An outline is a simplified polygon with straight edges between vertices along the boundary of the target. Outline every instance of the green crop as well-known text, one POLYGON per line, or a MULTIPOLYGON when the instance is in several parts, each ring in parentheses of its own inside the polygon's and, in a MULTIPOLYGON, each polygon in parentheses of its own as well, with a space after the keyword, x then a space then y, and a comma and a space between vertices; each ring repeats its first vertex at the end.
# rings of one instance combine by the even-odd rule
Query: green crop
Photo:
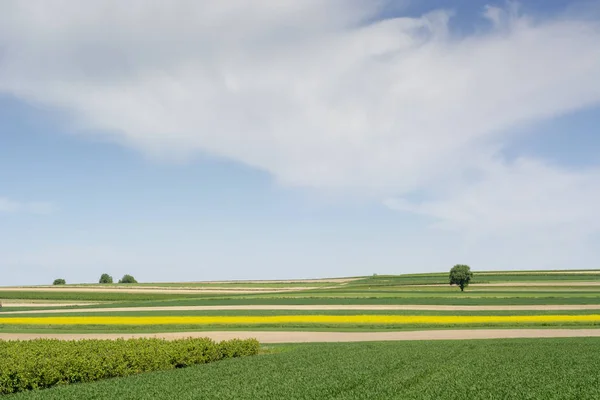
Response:
POLYGON ((101 340, 64 341, 54 340, 12 341, 0 341, 0 395, 73 383, 94 381, 106 378, 128 376, 144 372, 165 370, 212 362, 227 358, 255 355, 260 350, 257 340, 231 340, 218 343, 207 338, 195 339, 190 338, 171 341, 157 339, 101 340))
POLYGON ((560 339, 527 339, 452 341, 435 341, 287 345, 275 348, 275 353, 187 368, 183 370, 144 374, 131 377, 20 394, 11 399, 65 400, 76 399, 229 399, 251 400, 272 399, 372 399, 376 400, 401 399, 439 400, 478 399, 486 400, 497 399, 600 399, 600 338, 565 338, 560 339))

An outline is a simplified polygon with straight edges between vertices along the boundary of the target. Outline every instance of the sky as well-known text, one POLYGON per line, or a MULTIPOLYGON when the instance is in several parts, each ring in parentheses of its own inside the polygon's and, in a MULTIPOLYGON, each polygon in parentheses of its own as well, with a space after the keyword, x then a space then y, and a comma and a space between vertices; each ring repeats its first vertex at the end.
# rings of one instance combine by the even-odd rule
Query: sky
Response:
POLYGON ((0 0, 0 285, 50 284, 57 277, 72 283, 97 281, 103 272, 117 277, 132 273, 141 282, 240 279, 309 278, 446 271, 456 264, 469 264, 473 270, 572 269, 600 268, 600 1, 359 0, 271 0, 212 2, 173 0, 166 2, 95 0, 0 0))

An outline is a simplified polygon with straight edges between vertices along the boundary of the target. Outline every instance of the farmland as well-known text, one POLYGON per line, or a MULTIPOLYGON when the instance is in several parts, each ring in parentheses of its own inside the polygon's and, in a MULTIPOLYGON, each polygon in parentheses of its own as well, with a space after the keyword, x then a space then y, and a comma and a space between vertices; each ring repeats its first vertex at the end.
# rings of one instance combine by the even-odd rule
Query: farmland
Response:
POLYGON ((571 338, 567 339, 528 339, 430 342, 426 341, 377 343, 313 344, 271 346, 269 354, 197 366, 175 371, 160 372, 15 395, 8 399, 114 399, 118 398, 139 399, 153 398, 170 399, 357 399, 462 399, 467 398, 490 399, 588 399, 600 397, 600 378, 597 372, 600 367, 600 338, 571 338))
POLYGON ((466 386, 476 389, 479 398, 590 398, 598 395, 596 377, 588 372, 598 367, 597 353, 600 349, 600 270, 578 271, 479 272, 464 292, 447 284, 447 273, 359 277, 320 280, 119 284, 78 284, 57 286, 0 288, 0 339, 28 339, 39 337, 63 339, 136 337, 176 339, 209 337, 217 341, 235 338, 260 338, 265 354, 245 359, 228 360, 178 371, 150 373, 137 376, 21 394, 14 398, 143 398, 149 396, 167 398, 460 398, 460 391, 452 389, 466 386), (364 341, 395 341, 352 344, 274 344, 269 343, 364 341), (571 369, 547 371, 548 365, 563 363, 571 369), (484 339, 488 340, 444 341, 448 339, 484 339), (500 374, 493 370, 498 365, 504 365, 500 374), (219 384, 223 376, 227 377, 227 385, 219 384), (200 379, 204 385, 192 385, 200 379))
POLYGON ((165 283, 93 285, 88 284, 0 289, 0 297, 5 304, 0 315, 0 332, 12 333, 41 332, 119 333, 230 330, 285 330, 374 331, 473 328, 592 328, 600 325, 600 270, 582 271, 550 271, 484 272, 477 274, 465 293, 447 284, 447 273, 377 276, 319 280, 165 283), (87 302, 92 304, 65 307, 51 306, 36 307, 36 302, 61 301, 70 302, 87 302))
POLYGON ((0 297, 10 308, 10 302, 60 301, 73 302, 111 302, 115 307, 128 306, 232 305, 271 304, 446 304, 450 305, 579 304, 600 304, 600 270, 589 271, 503 272, 487 272, 477 273, 469 289, 463 293, 447 284, 448 278, 447 273, 388 276, 357 277, 340 280, 313 280, 253 282, 177 283, 157 283, 118 285, 70 285, 60 286, 0 288, 0 297))

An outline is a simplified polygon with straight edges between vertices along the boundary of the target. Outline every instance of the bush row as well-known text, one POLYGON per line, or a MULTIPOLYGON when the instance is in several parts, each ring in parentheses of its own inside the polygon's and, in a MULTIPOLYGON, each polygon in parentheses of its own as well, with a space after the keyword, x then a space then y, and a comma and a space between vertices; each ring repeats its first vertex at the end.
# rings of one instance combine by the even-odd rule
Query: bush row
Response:
POLYGON ((95 340, 66 341, 43 339, 28 341, 0 341, 0 395, 73 383, 94 381, 107 378, 127 376, 150 371, 167 370, 212 362, 227 358, 247 356, 257 354, 260 346, 256 339, 223 341, 219 343, 207 338, 190 338, 180 340, 168 341, 161 339, 95 340))

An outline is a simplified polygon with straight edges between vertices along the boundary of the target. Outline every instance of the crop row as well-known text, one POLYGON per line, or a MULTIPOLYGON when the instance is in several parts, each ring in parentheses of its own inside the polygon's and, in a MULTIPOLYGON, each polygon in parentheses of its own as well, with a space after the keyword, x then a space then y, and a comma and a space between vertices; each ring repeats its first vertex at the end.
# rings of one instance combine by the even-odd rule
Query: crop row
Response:
POLYGON ((194 316, 188 315, 174 316, 76 316, 24 317, 9 317, 0 318, 0 324, 7 325, 154 325, 253 325, 292 324, 324 324, 411 325, 439 325, 504 324, 541 324, 582 323, 593 324, 600 323, 600 314, 569 314, 555 315, 551 314, 535 315, 388 315, 364 314, 362 315, 267 315, 203 316, 194 316))
POLYGON ((194 339, 190 338, 170 341, 160 339, 98 340, 65 341, 41 339, 30 341, 0 341, 0 395, 73 383, 94 381, 107 378, 127 376, 150 371, 167 370, 212 362, 228 358, 256 355, 259 350, 259 344, 255 339, 223 341, 219 343, 207 338, 194 339))
MULTIPOLYGON (((245 305, 380 305, 465 305, 539 305, 596 304, 600 303, 600 290, 595 295, 563 292, 551 294, 544 294, 537 297, 525 296, 518 293, 498 292, 497 297, 469 297, 465 296, 449 297, 440 297, 435 294, 428 297, 315 297, 260 297, 256 296, 251 298, 247 297, 210 299, 211 298, 199 299, 159 300, 142 302, 134 301, 114 303, 108 307, 190 306, 222 306, 245 305)), ((84 307, 89 309, 107 307, 107 305, 98 305, 84 307)))
MULTIPOLYGON (((101 302, 105 301, 125 303, 136 303, 145 305, 222 304, 445 304, 449 305, 524 304, 600 304, 600 293, 597 286, 584 286, 570 287, 561 283, 551 287, 487 287, 462 293, 449 286, 431 287, 403 287, 394 284, 390 286, 380 285, 346 286, 335 289, 322 289, 281 293, 255 293, 251 294, 217 293, 146 293, 75 292, 67 290, 37 291, 12 291, 0 289, 0 300, 25 300, 81 302, 101 302)), ((10 303, 6 302, 5 307, 9 307, 10 303)))

